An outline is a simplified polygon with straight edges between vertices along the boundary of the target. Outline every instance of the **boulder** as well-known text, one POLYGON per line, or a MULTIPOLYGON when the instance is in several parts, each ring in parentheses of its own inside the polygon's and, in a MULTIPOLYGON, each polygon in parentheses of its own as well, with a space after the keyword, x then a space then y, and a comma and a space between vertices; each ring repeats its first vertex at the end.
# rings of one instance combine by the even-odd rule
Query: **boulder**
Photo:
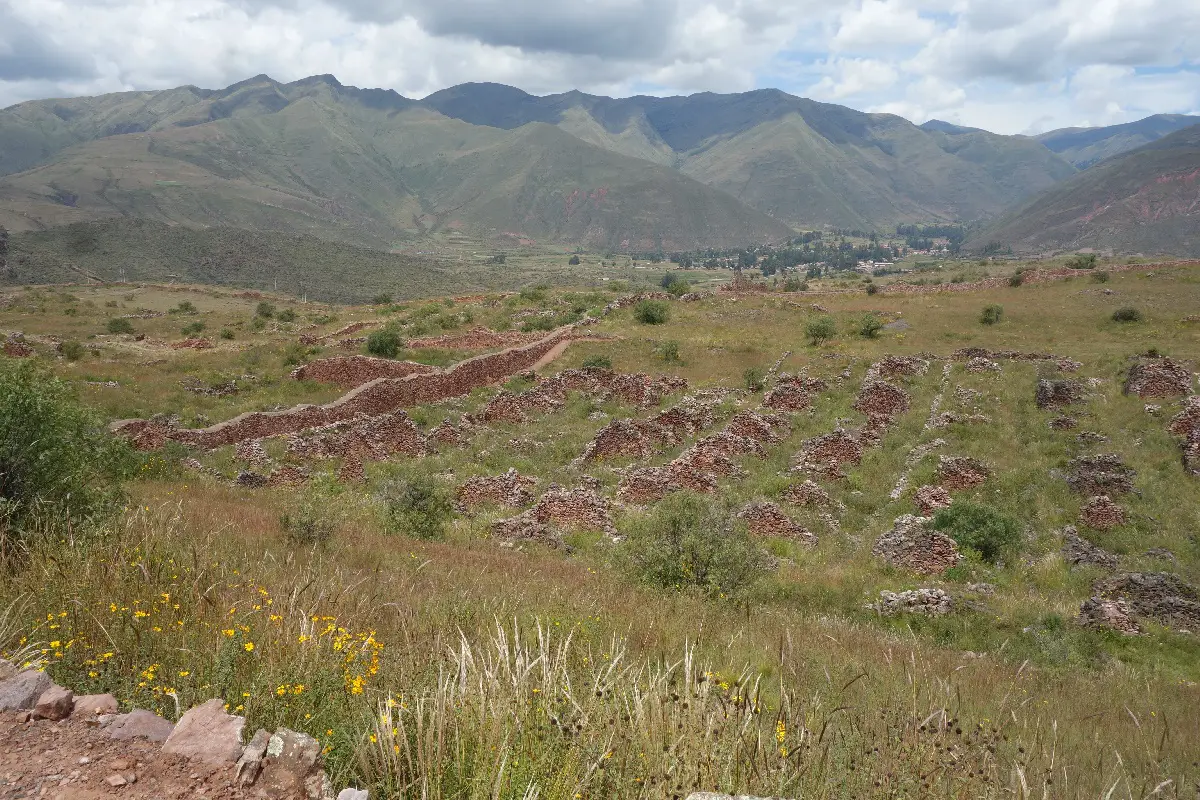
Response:
POLYGON ((269 738, 261 775, 256 784, 256 790, 269 797, 290 798, 307 798, 311 800, 318 800, 326 794, 326 778, 321 766, 321 745, 316 739, 303 733, 281 728, 269 738))
POLYGON ((157 743, 162 743, 166 741, 174 730, 174 724, 146 710, 136 709, 130 713, 114 717, 107 724, 109 737, 117 740, 144 739, 157 743))
POLYGON ((235 764, 244 752, 240 737, 245 724, 245 717, 231 715, 225 712, 225 702, 219 699, 212 699, 186 712, 164 743, 163 752, 216 764, 235 764))
POLYGON ((64 719, 72 714, 74 707, 74 695, 70 690, 60 686, 53 685, 40 695, 34 708, 34 717, 38 719, 44 719, 56 721, 64 719))
POLYGON ((102 694, 98 695, 90 695, 78 696, 74 698, 72 716, 81 719, 88 719, 107 714, 116 714, 120 708, 116 699, 112 694, 102 694))
POLYGON ((348 787, 342 790, 337 796, 337 800, 368 800, 368 790, 348 787))
POLYGON ((4 659, 0 659, 0 681, 5 681, 17 675, 20 671, 14 664, 4 659))
POLYGON ((53 684, 49 676, 42 672, 35 670, 26 670, 0 683, 0 712, 7 711, 16 711, 33 709, 41 695, 49 689, 53 684))
POLYGON ((254 783, 262 768, 262 762, 266 755, 270 736, 266 730, 259 728, 244 749, 241 756, 237 762, 235 770, 235 777, 239 785, 248 786, 254 783))

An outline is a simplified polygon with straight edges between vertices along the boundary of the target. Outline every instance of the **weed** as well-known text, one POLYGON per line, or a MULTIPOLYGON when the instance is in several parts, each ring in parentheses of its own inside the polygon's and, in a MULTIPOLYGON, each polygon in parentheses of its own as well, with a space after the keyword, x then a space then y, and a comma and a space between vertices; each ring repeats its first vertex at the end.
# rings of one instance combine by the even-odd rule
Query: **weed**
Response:
POLYGON ((1014 551, 1020 540, 1020 526, 1016 519, 988 506, 957 499, 947 508, 939 510, 934 517, 934 528, 947 534, 961 546, 977 552, 984 561, 994 564, 1006 555, 1014 551))

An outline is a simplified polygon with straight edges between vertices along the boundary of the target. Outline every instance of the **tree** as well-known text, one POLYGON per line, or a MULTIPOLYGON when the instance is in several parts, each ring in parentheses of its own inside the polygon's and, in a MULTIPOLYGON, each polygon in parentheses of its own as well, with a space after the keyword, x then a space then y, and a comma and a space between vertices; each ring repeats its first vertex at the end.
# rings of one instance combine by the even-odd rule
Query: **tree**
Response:
POLYGON ((655 300, 641 300, 634 308, 634 316, 636 320, 644 324, 656 325, 666 323, 669 317, 669 308, 667 302, 655 300))
POLYGON ((806 325, 805 331, 812 344, 817 345, 833 338, 836 334, 836 324, 832 317, 826 316, 822 316, 809 321, 806 325))
POLYGON ((882 331, 883 327, 882 321, 875 314, 867 314, 862 319, 859 326, 859 331, 860 336, 870 339, 874 339, 878 337, 882 331))
POLYGON ((581 263, 580 259, 578 255, 573 255, 568 259, 568 264, 572 266, 578 265, 581 263))
POLYGON ((1086 270, 1095 268, 1097 261, 1097 255, 1094 253, 1081 253, 1076 255, 1067 262, 1068 268, 1075 269, 1086 270))
POLYGON ((270 302, 263 301, 258 304, 256 308, 256 316, 263 318, 270 318, 274 316, 275 312, 275 308, 270 302))
POLYGON ((117 509, 121 497, 120 482, 133 465, 133 455, 126 442, 109 434, 99 418, 78 402, 68 385, 31 360, 0 359, 0 559, 7 557, 26 536, 39 529, 79 529, 117 509))
POLYGON ((399 352, 404 346, 405 342, 397 331, 389 327, 375 331, 368 336, 366 344, 367 353, 382 358, 396 358, 399 352))

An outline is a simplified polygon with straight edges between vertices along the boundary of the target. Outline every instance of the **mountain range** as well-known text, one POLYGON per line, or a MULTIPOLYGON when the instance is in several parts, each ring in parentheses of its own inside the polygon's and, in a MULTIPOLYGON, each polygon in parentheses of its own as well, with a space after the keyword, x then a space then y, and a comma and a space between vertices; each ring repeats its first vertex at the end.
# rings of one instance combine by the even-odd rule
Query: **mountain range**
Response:
POLYGON ((227 226, 313 235, 346 243, 384 249, 428 235, 466 235, 517 242, 532 240, 612 250, 676 250, 782 240, 798 228, 886 229, 900 222, 941 222, 994 217, 1073 177, 1091 159, 1135 147, 1186 117, 1100 129, 1057 131, 1040 138, 1001 135, 934 120, 919 126, 895 115, 865 113, 768 89, 737 94, 612 98, 573 92, 539 97, 500 84, 463 84, 414 101, 389 90, 351 88, 326 75, 282 84, 263 74, 220 90, 190 88, 25 102, 0 111, 0 225, 19 231, 128 216, 190 227, 227 226))

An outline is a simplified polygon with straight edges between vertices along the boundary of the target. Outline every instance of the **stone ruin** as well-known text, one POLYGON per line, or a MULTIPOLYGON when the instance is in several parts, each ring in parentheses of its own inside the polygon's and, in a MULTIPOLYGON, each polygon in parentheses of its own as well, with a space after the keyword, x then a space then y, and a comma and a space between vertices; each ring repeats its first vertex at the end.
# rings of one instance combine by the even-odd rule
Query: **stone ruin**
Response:
POLYGON ((362 459, 359 454, 355 452, 351 452, 344 457, 342 466, 339 470, 337 477, 338 481, 345 484, 360 484, 366 482, 366 475, 362 459))
POLYGON ((623 476, 618 488, 618 498, 624 502, 639 505, 643 505, 660 500, 671 492, 685 490, 708 494, 716 491, 717 486, 715 473, 696 468, 681 457, 662 467, 648 467, 631 470, 623 476))
POLYGON ((1200 395, 1193 395, 1188 398, 1185 408, 1173 418, 1169 426, 1169 431, 1175 435, 1183 437, 1183 464, 1186 471, 1190 474, 1200 477, 1200 395))
POLYGON ((951 356, 951 360, 965 362, 978 358, 997 360, 1030 361, 1063 361, 1062 357, 1046 353, 1024 353, 1017 351, 1005 350, 995 351, 978 347, 967 347, 954 351, 951 356))
POLYGON ((327 334, 320 336, 314 336, 305 334, 300 336, 300 344, 313 345, 318 344, 336 339, 340 337, 346 337, 358 332, 366 328, 375 326, 379 324, 378 322, 364 322, 351 323, 339 329, 327 334))
POLYGON ((1096 530, 1105 530, 1125 524, 1126 520, 1126 512, 1121 506, 1115 503, 1106 495, 1099 495, 1090 498, 1082 507, 1079 519, 1081 524, 1096 530))
POLYGON ((1124 573, 1100 581, 1093 587, 1094 595, 1081 608, 1081 617, 1089 621, 1104 617, 1112 607, 1104 604, 1125 604, 1119 607, 1124 613, 1126 619, 1146 618, 1171 628, 1200 633, 1200 590, 1176 575, 1168 573, 1124 573))
POLYGON ((870 418, 879 417, 889 421, 898 415, 908 410, 910 402, 910 395, 901 388, 882 380, 867 380, 861 387, 853 407, 870 418))
POLYGON ((983 374, 993 372, 997 373, 1001 372, 1001 365, 997 362, 988 358, 980 357, 975 357, 966 362, 965 368, 968 373, 979 374, 983 374))
POLYGON ((239 461, 247 464, 256 469, 263 470, 269 470, 273 462, 263 447, 261 440, 247 440, 239 443, 235 446, 235 458, 239 461))
POLYGON ((727 433, 763 444, 777 443, 783 440, 790 430, 790 423, 783 415, 766 412, 758 412, 747 410, 735 414, 730 420, 725 429, 727 433))
POLYGON ((931 616, 937 616, 949 613, 953 607, 952 597, 942 589, 934 588, 920 588, 896 593, 886 590, 880 591, 880 600, 866 607, 884 616, 891 616, 903 613, 916 613, 931 616))
POLYGON ((388 415, 373 417, 361 415, 349 420, 312 428, 286 437, 288 455, 302 461, 344 457, 352 454, 372 460, 384 460, 394 455, 421 456, 429 452, 427 441, 405 411, 401 410, 388 415))
POLYGON ((456 492, 456 501, 461 510, 468 511, 482 505, 501 505, 513 507, 521 507, 533 502, 532 487, 536 486, 536 479, 519 474, 513 467, 501 475, 474 477, 459 486, 456 492))
POLYGON ((886 380, 906 376, 921 376, 927 374, 929 367, 929 361, 915 356, 907 356, 887 355, 870 366, 866 377, 867 381, 878 379, 886 380))
POLYGON ((775 537, 789 539, 813 548, 818 542, 817 536, 788 517, 777 504, 767 501, 756 501, 748 504, 739 512, 738 517, 746 522, 751 534, 761 537, 775 537))
POLYGON ((833 478, 841 478, 845 477, 842 467, 847 464, 856 465, 860 463, 865 449, 862 440, 857 432, 840 429, 804 441, 792 471, 810 471, 833 478))
POLYGON ((1052 430, 1063 431, 1075 429, 1078 425, 1078 419, 1066 415, 1054 418, 1049 421, 1049 426, 1052 430))
POLYGON ((34 349, 26 342, 20 333, 4 336, 6 335, 0 334, 0 353, 6 356, 14 358, 21 358, 33 356, 35 353, 34 349))
POLYGON ((782 494, 782 500, 803 507, 826 508, 834 507, 840 509, 841 504, 835 501, 817 484, 810 480, 806 480, 801 483, 792 485, 782 494))
POLYGON ((1124 464, 1119 455, 1111 453, 1076 457, 1068 462, 1066 480, 1072 491, 1089 496, 1106 495, 1110 497, 1133 491, 1133 479, 1136 474, 1134 470, 1124 464))
POLYGON ((1127 635, 1136 635, 1141 633, 1141 627, 1132 616, 1133 612, 1129 605, 1123 598, 1109 599, 1093 596, 1080 606, 1079 623, 1085 627, 1098 630, 1112 630, 1127 635))
POLYGON ((427 443, 432 447, 465 447, 468 443, 469 430, 466 426, 454 423, 447 419, 432 429, 427 436, 427 443))
POLYGON ((1063 532, 1063 545, 1061 551, 1064 560, 1072 567, 1095 566, 1110 570, 1116 569, 1118 562, 1117 557, 1079 535, 1073 526, 1067 526, 1063 532))
POLYGON ((1056 361, 1056 368, 1059 372, 1074 373, 1079 371, 1083 367, 1083 363, 1069 358, 1061 358, 1056 361))
POLYGON ((1141 398, 1168 398, 1188 395, 1192 388, 1192 375, 1188 366, 1168 358, 1144 360, 1132 366, 1129 371, 1123 389, 1125 394, 1133 394, 1141 398))
POLYGON ((352 355, 318 359, 298 367, 290 373, 291 379, 299 381, 312 381, 332 384, 344 389, 350 389, 380 378, 401 378, 409 375, 424 374, 440 371, 435 367, 410 361, 403 361, 359 355, 352 355))
POLYGON ((780 380, 777 385, 764 395, 763 406, 770 409, 783 412, 798 412, 812 409, 812 396, 799 382, 790 380, 780 380))
POLYGON ((952 503, 951 495, 944 487, 935 485, 926 485, 918 488, 915 493, 914 502, 918 512, 922 516, 931 516, 938 510, 949 507, 952 503))
POLYGON ((940 456, 937 474, 940 482, 947 490, 956 491, 970 489, 982 484, 991 474, 991 469, 984 463, 974 458, 962 456, 940 456))
POLYGON ((872 554, 882 559, 893 566, 921 574, 939 574, 961 562, 963 558, 955 541, 949 537, 931 528, 932 519, 911 515, 903 515, 895 520, 893 528, 878 539, 872 549, 872 554))
POLYGON ((672 408, 664 411, 647 420, 629 419, 615 420, 598 432, 581 457, 583 463, 623 456, 645 458, 677 444, 711 426, 714 422, 713 409, 711 405, 686 399, 672 408))
POLYGON ((302 485, 309 480, 309 475, 297 467, 289 465, 284 465, 271 472, 267 477, 267 486, 272 487, 283 487, 294 488, 302 485))
POLYGON ((562 547, 561 531, 565 529, 577 529, 603 532, 614 540, 619 536, 612 520, 609 501, 601 495, 594 485, 568 489, 552 484, 538 501, 534 507, 515 517, 498 521, 493 526, 493 535, 500 539, 511 542, 520 540, 537 541, 556 547, 562 547))
POLYGON ((1195 428, 1189 434, 1183 446, 1183 463, 1186 471, 1192 475, 1200 477, 1200 428, 1195 428))
POLYGON ((1055 409, 1083 402, 1086 396, 1086 387, 1081 381, 1066 379, 1059 380, 1041 379, 1037 382, 1035 397, 1036 405, 1041 409, 1055 409))
POLYGON ((187 338, 170 344, 171 348, 176 350, 183 349, 195 349, 197 350, 210 349, 214 347, 212 341, 203 337, 198 338, 187 338))

